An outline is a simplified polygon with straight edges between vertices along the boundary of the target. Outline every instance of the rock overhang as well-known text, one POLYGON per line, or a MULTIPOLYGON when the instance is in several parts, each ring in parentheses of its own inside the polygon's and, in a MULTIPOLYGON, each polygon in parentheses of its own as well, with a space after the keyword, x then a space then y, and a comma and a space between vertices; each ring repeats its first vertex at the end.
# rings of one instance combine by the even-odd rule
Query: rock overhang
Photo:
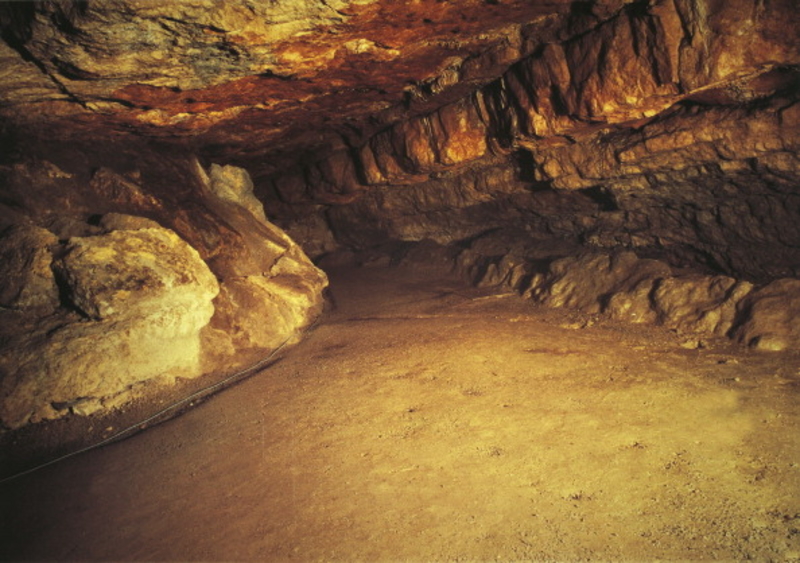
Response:
POLYGON ((167 140, 229 160, 245 154, 261 160, 336 147, 359 139, 407 115, 428 110, 443 102, 430 98, 455 98, 497 76, 534 46, 534 35, 559 35, 566 26, 585 27, 595 17, 590 10, 576 15, 571 2, 560 0, 541 2, 472 0, 468 2, 363 0, 359 1, 250 3, 246 2, 60 2, 8 4, 2 7, 3 36, 2 55, 7 70, 2 93, 4 122, 17 125, 21 135, 34 134, 44 138, 104 140, 137 135, 167 140))

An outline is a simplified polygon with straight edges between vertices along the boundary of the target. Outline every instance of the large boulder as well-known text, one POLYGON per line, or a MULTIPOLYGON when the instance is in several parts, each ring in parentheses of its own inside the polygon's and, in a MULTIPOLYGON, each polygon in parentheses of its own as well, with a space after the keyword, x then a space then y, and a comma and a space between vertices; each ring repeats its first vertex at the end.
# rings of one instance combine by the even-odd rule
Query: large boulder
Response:
POLYGON ((800 279, 779 279, 750 294, 740 305, 742 317, 733 335, 739 342, 755 349, 775 351, 800 348, 800 279))
POLYGON ((79 314, 65 315, 61 324, 44 332, 34 331, 26 341, 17 340, 13 348, 5 350, 0 368, 0 419, 5 426, 15 428, 31 422, 60 416, 70 411, 87 414, 120 401, 142 383, 152 380, 167 382, 177 377, 192 378, 203 373, 201 332, 214 314, 213 300, 219 291, 217 281, 197 252, 172 231, 157 226, 138 230, 120 230, 93 237, 77 237, 69 240, 65 254, 54 266, 65 288, 65 298, 79 314))

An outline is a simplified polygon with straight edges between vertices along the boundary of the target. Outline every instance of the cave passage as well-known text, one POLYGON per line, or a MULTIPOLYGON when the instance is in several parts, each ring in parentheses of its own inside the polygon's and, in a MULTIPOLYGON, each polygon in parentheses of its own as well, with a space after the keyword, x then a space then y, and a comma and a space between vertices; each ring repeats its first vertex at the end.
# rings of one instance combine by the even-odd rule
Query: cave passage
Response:
POLYGON ((596 320, 596 316, 537 306, 501 288, 475 288, 437 268, 405 265, 390 267, 383 262, 330 270, 332 299, 336 304, 309 335, 275 365, 176 418, 129 439, 59 463, 0 486, 4 504, 2 558, 68 560, 574 560, 729 559, 792 560, 800 554, 796 490, 800 490, 800 412, 798 372, 785 356, 751 352, 730 343, 698 348, 667 329, 596 320))
POLYGON ((800 42, 797 0, 229 0, 222 2, 60 0, 0 3, 0 555, 2 559, 111 560, 493 560, 800 559, 800 42))

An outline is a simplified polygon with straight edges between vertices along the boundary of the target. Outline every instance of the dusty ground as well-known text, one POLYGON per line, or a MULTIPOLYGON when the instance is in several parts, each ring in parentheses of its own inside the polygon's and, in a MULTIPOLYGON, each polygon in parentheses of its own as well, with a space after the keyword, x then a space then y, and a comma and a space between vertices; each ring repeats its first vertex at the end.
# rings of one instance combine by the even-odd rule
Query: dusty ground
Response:
POLYGON ((537 308, 510 295, 493 295, 444 277, 433 281, 395 269, 364 268, 332 277, 337 306, 306 340, 275 365, 177 418, 125 441, 65 461, 0 486, 3 540, 0 553, 10 559, 93 560, 507 560, 800 559, 800 361, 797 356, 748 352, 731 348, 685 349, 677 336, 657 329, 588 322, 563 312, 537 308))

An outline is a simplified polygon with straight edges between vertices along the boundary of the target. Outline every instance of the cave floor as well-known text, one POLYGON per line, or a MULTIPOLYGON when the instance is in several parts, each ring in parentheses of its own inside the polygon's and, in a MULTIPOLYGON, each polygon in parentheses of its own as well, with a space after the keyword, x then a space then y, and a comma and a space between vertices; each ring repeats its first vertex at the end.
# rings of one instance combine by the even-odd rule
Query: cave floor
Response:
POLYGON ((281 361, 180 416, 127 440, 71 458, 0 486, 6 559, 95 560, 506 560, 799 559, 800 549, 800 360, 792 355, 749 352, 719 344, 691 350, 678 335, 659 329, 615 324, 533 306, 515 296, 467 286, 448 276, 400 268, 366 267, 332 273, 332 292, 337 305, 302 343, 284 354, 281 361))

